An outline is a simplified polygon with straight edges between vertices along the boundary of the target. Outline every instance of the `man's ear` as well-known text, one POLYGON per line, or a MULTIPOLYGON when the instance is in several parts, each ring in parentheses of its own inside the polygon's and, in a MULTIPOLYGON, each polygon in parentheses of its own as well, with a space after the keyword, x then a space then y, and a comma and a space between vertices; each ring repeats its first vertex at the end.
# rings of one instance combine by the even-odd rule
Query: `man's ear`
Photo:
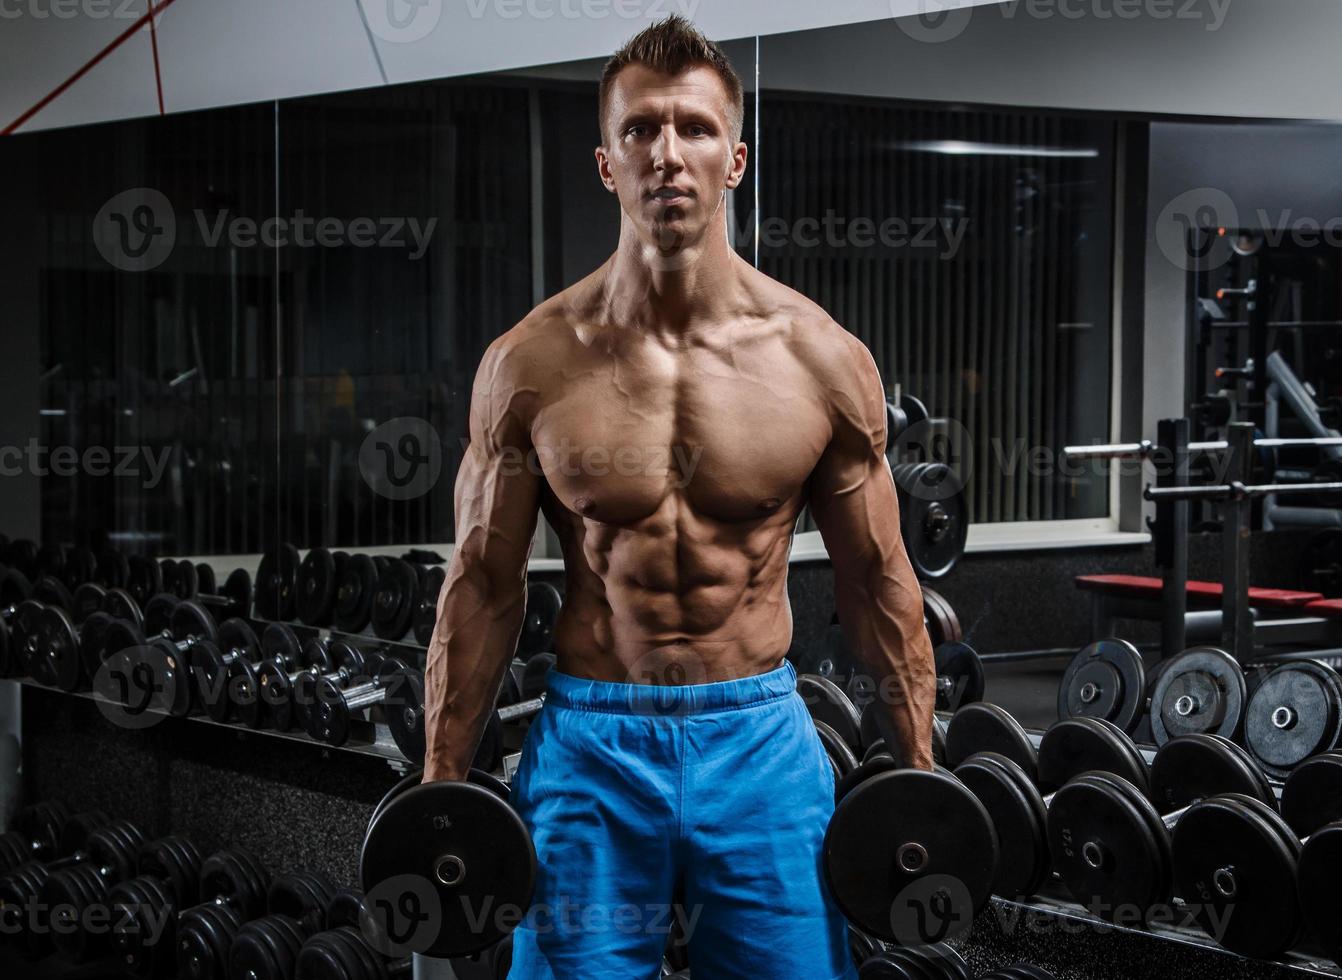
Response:
POLYGON ((726 182, 726 189, 734 189, 742 183, 746 169, 748 158, 748 146, 743 142, 738 142, 734 148, 729 163, 729 169, 726 182))
POLYGON ((609 154, 605 146, 598 146, 594 151, 598 169, 599 178, 607 190, 612 193, 616 192, 615 183, 611 171, 609 154))

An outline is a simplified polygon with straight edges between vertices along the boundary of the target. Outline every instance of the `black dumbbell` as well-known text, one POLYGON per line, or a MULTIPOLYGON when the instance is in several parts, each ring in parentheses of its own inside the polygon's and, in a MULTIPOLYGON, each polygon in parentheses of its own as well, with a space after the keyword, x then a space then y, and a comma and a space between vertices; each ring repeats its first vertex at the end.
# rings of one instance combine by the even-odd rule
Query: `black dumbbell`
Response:
POLYGON ((235 617, 218 624, 218 644, 206 640, 198 642, 192 650, 191 672, 194 680, 196 700, 213 720, 227 724, 239 716, 251 728, 259 727, 259 721, 252 723, 260 714, 259 679, 257 667, 262 651, 254 631, 246 621, 235 617))
POLYGON ((17 829, 0 834, 0 874, 28 861, 46 861, 75 853, 81 848, 90 831, 109 822, 105 814, 97 810, 71 816, 64 805, 56 799, 23 807, 18 814, 17 829))
POLYGON ((282 543, 266 549, 257 572, 254 601, 259 618, 271 621, 286 621, 294 618, 297 593, 297 577, 300 564, 298 550, 293 544, 282 543))
POLYGON ((164 592, 180 600, 196 601, 210 610, 218 620, 246 617, 250 613, 252 584, 250 575, 244 568, 235 569, 229 576, 222 589, 218 588, 216 575, 212 567, 204 563, 193 564, 188 559, 164 559, 159 562, 164 592))
POLYGON ((133 824, 125 820, 110 822, 89 833, 81 849, 49 861, 28 861, 0 877, 0 911, 5 917, 5 932, 17 939, 30 956, 41 957, 54 945, 50 916, 54 900, 63 901, 64 884, 55 895, 45 891, 53 878, 64 872, 88 865, 100 879, 122 879, 131 875, 137 852, 144 842, 144 834, 133 824))
POLYGON ((246 848, 234 846, 212 853, 202 864, 199 882, 199 894, 203 902, 182 912, 176 922, 176 959, 178 975, 189 980, 226 980, 229 954, 234 938, 243 924, 265 914, 271 875, 262 862, 246 848))
MULTIPOLYGON (((306 730, 312 738, 334 746, 343 745, 348 739, 352 722, 356 713, 384 702, 390 696, 401 698, 406 676, 412 669, 396 658, 372 652, 364 655, 364 668, 368 675, 356 683, 347 685, 334 678, 324 677, 319 679, 314 689, 314 699, 306 711, 306 730)), ((419 687, 422 700, 422 680, 419 687)))
POLYGON ((1289 661, 1276 666, 1259 679, 1248 701, 1244 730, 1244 742, 1260 766, 1273 777, 1284 778, 1297 766, 1311 757, 1337 748, 1342 742, 1342 679, 1334 669, 1319 661, 1304 659, 1289 661))
POLYGON ((328 640, 312 649, 308 657, 312 665, 292 678, 292 700, 295 719, 304 730, 310 730, 310 715, 317 702, 319 685, 327 683, 343 688, 366 680, 373 669, 368 656, 363 650, 344 640, 328 640))
POLYGON ((508 804, 508 788, 491 775, 472 770, 466 781, 440 781, 421 785, 421 773, 412 773, 393 787, 373 811, 360 854, 360 884, 369 904, 381 913, 368 919, 367 926, 385 930, 403 947, 437 958, 465 957, 495 947, 513 928, 503 917, 491 916, 480 922, 476 910, 486 906, 528 908, 538 872, 533 841, 518 813, 508 804), (421 915, 424 887, 435 891, 440 914, 430 917, 421 915), (433 814, 451 813, 452 820, 433 820, 433 814))
POLYGON ((0 608, 0 677, 26 675, 30 670, 30 663, 36 659, 39 627, 45 608, 42 603, 32 599, 23 599, 0 608))
POLYGON ((183 837, 170 836, 144 848, 137 859, 137 875, 114 886, 106 896, 113 911, 112 943, 122 967, 134 976, 149 978, 166 978, 175 974, 175 928, 178 911, 199 902, 199 885, 202 862, 200 853, 194 843, 183 837))
POLYGON ((231 943, 228 962, 228 976, 233 980, 288 980, 293 977, 298 954, 306 939, 322 928, 325 910, 332 898, 333 888, 322 876, 307 872, 292 872, 277 877, 272 881, 267 897, 267 914, 242 925, 231 943))
POLYGON ((1173 830, 1173 873, 1181 896, 1193 907, 1198 924, 1224 947, 1245 956, 1272 958, 1295 945, 1301 938, 1307 920, 1329 956, 1336 958, 1342 951, 1337 932, 1337 920, 1328 916, 1338 910, 1336 878, 1342 866, 1327 857, 1330 848, 1336 856, 1337 831, 1325 825, 1342 817, 1342 753, 1322 753, 1293 770, 1281 792, 1281 812, 1243 794, 1226 794, 1207 799, 1190 808, 1173 830))
POLYGON ((337 583, 350 557, 343 551, 332 552, 320 547, 308 551, 298 569, 296 581, 295 612, 298 619, 308 625, 323 627, 331 625, 336 605, 337 583))
POLYGON ((335 628, 345 633, 360 633, 368 626, 379 576, 378 564, 372 557, 365 554, 354 554, 349 556, 343 567, 337 570, 335 604, 332 616, 335 628))
MULTIPOLYGON (((292 629, 287 624, 273 623, 267 626, 262 638, 262 658, 256 669, 260 688, 262 715, 257 721, 279 731, 287 731, 297 723, 305 728, 306 711, 313 698, 312 687, 321 676, 337 671, 338 667, 331 653, 331 643, 324 637, 313 637, 301 643, 292 629), (299 683, 304 685, 303 702, 300 706, 299 683)), ((350 648, 341 641, 336 641, 337 651, 342 653, 350 648)))
POLYGON ((104 696, 137 712, 152 708, 178 718, 190 714, 194 701, 191 662, 193 648, 208 643, 217 647, 219 636, 213 617, 195 601, 179 601, 169 595, 155 596, 146 608, 144 619, 146 631, 153 635, 147 639, 124 620, 118 635, 135 641, 128 646, 107 656, 105 671, 101 672, 95 687, 104 696))
MULTIPOLYGON (((151 878, 164 888, 190 895, 194 889, 201 862, 199 852, 189 839, 179 836, 168 836, 126 852, 119 852, 113 861, 105 856, 70 866, 51 874, 41 891, 41 900, 52 910, 55 947, 67 958, 76 962, 84 962, 108 951, 110 945, 108 932, 82 928, 85 911, 91 909, 105 910, 112 907, 112 889, 121 884, 141 878, 151 878), (134 853, 135 865, 127 868, 121 860, 125 853, 134 853)), ((89 838, 90 851, 95 837, 101 831, 94 831, 89 838)))
POLYGON ((389 559, 379 574, 370 612, 370 623, 376 636, 385 640, 399 641, 409 632, 420 604, 420 598, 423 591, 423 577, 427 575, 428 568, 400 559, 389 559))

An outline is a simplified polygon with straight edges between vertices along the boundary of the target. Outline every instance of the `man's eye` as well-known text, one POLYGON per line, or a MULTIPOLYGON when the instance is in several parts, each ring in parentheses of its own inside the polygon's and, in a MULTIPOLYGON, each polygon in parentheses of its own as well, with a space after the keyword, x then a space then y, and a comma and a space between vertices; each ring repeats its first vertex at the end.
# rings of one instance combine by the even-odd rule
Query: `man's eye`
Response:
POLYGON ((641 137, 646 135, 647 127, 642 125, 636 125, 631 127, 626 131, 626 135, 636 137, 641 137))
POLYGON ((708 131, 707 127, 700 125, 693 125, 688 128, 691 136, 703 136, 708 135, 708 131))

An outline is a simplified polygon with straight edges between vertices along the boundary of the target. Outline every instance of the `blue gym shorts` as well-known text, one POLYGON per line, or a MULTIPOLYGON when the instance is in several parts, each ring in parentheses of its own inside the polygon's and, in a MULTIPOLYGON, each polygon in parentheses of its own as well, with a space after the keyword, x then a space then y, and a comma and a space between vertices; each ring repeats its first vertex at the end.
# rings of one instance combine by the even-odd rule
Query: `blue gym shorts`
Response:
POLYGON ((528 733, 512 789, 512 801, 533 836, 539 867, 534 901, 514 935, 511 979, 649 980, 658 976, 678 886, 685 907, 690 965, 694 979, 817 980, 855 977, 844 919, 828 893, 822 873, 822 840, 835 803, 831 766, 796 686, 795 670, 788 664, 761 675, 718 683, 670 687, 589 681, 550 670, 547 701, 528 733))

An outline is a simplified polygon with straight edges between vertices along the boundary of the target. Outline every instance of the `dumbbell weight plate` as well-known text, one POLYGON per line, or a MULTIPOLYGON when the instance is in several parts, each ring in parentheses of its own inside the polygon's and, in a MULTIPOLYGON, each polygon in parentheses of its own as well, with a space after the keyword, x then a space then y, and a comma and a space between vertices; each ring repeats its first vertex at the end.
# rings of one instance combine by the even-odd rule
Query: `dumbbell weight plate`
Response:
POLYGON ((1300 907, 1304 921, 1312 938, 1321 945, 1328 958, 1336 962, 1342 959, 1342 931, 1337 926, 1342 919, 1342 891, 1338 886, 1337 868, 1342 867, 1342 822, 1334 822, 1319 830, 1314 831, 1301 850, 1296 876, 1300 907))
POLYGON ((963 640, 963 634, 958 618, 950 604, 938 592, 924 585, 922 589, 924 616, 930 639, 934 648, 950 642, 963 640))
POLYGON ((933 462, 895 464, 891 472, 898 492, 901 532, 910 562, 920 579, 936 579, 947 575, 963 556, 968 532, 969 516, 961 479, 948 465, 933 462))
POLYGON ((67 555, 66 563, 64 571, 64 580, 67 588, 74 592, 82 585, 86 583, 94 582, 97 576, 98 565, 96 557, 90 549, 80 547, 72 549, 67 555))
POLYGON ((1297 836, 1306 837, 1319 828, 1342 817, 1342 752, 1332 751, 1315 756, 1301 764, 1291 772, 1282 788, 1280 806, 1282 817, 1297 836))
POLYGON ((173 638, 180 641, 192 639, 206 639, 217 644, 219 639, 218 630, 213 616, 201 604, 194 600, 179 601, 172 610, 169 617, 168 628, 173 638))
POLYGON ((168 593, 159 593, 149 599, 144 605, 144 631, 146 635, 151 637, 169 631, 172 614, 181 600, 168 593))
POLYGON ((1126 780, 1108 772, 1089 771, 1075 777, 1059 790, 1049 806, 1047 820, 1049 849, 1053 863, 1074 899, 1093 913, 1111 921, 1136 909, 1143 914, 1154 905, 1167 900, 1171 891, 1169 841, 1158 814, 1139 790, 1126 780))
POLYGON ((20 570, 13 568, 8 568, 0 576, 0 603, 5 606, 14 605, 32 598, 33 588, 31 582, 20 570))
POLYGON ((994 752, 981 752, 969 756, 953 772, 980 800, 991 815, 1000 843, 1001 855, 994 883, 994 894, 1011 899, 1034 895, 1047 881, 1051 868, 1047 837, 1047 809, 1027 774, 1012 760, 994 752))
POLYGON ((400 641, 408 632, 417 604, 419 592, 419 579, 414 567, 407 562, 398 559, 390 562, 379 577, 373 600, 371 614, 371 624, 375 634, 382 639, 400 641))
POLYGON ((80 657, 79 636, 67 613, 62 608, 47 606, 38 624, 39 647, 37 664, 30 665, 30 672, 36 669, 35 680, 63 691, 72 692, 79 688, 84 675, 80 657))
POLYGON ((125 589, 113 587, 108 589, 106 600, 102 609, 115 618, 128 621, 134 625, 137 630, 143 631, 144 627, 143 616, 139 602, 125 589))
POLYGON ((255 603, 259 618, 274 621, 283 621, 293 619, 297 574, 300 563, 297 548, 291 544, 283 543, 266 551, 259 566, 256 580, 255 603))
POLYGON ((1149 779, 1146 763, 1127 735, 1114 724, 1103 719, 1082 716, 1058 721, 1044 733, 1039 749, 1038 785, 1045 791, 1056 789, 1080 773, 1095 771, 1116 774, 1144 796, 1149 792, 1149 779))
POLYGON ((108 892, 108 904, 112 911, 113 926, 111 937, 118 965, 134 977, 167 977, 175 974, 176 954, 176 912, 187 904, 178 902, 168 889, 155 877, 142 875, 114 885, 108 892))
POLYGON ((296 679, 292 696, 295 720, 305 730, 309 729, 309 717, 318 697, 318 675, 344 669, 348 676, 346 684, 351 680, 357 681, 365 670, 365 657, 359 649, 344 641, 330 641, 325 648, 326 668, 315 671, 306 671, 296 679))
POLYGON ((543 652, 534 655, 524 666, 520 683, 520 700, 531 700, 541 696, 548 688, 548 673, 557 665, 557 655, 551 652, 543 652))
POLYGON ((1018 765, 1033 783, 1039 780, 1039 763, 1038 752, 1026 731, 1011 714, 995 704, 979 702, 964 706, 955 713, 948 725, 946 755, 948 765, 955 768, 976 752, 989 751, 1004 755, 1018 765))
POLYGON ((1283 777, 1308 757, 1336 748, 1342 738, 1342 680, 1333 669, 1319 662, 1306 660, 1285 663, 1273 670, 1261 683, 1250 699, 1245 721, 1245 743, 1257 762, 1271 775, 1283 777))
POLYGON ((356 554, 350 556, 345 568, 337 576, 337 588, 334 621, 336 628, 344 632, 357 633, 368 627, 378 578, 376 565, 370 555, 356 554))
POLYGON ((94 582, 88 581, 78 586, 74 591, 72 597, 72 604, 69 608, 72 619, 77 626, 82 626, 89 616, 103 609, 107 596, 106 590, 94 582))
POLYGON ((951 682, 950 691, 944 692, 939 686, 936 697, 936 710, 953 712, 966 704, 982 701, 985 691, 986 682, 980 657, 970 645, 962 641, 955 641, 936 647, 934 654, 938 681, 946 679, 951 682))
POLYGON ((949 938, 969 927, 976 913, 987 904, 999 855, 997 838, 988 812, 968 788, 948 774, 911 770, 885 772, 863 782, 837 805, 824 837, 823 860, 829 890, 846 917, 866 933, 891 942, 918 942, 916 918, 923 917, 921 927, 949 938))
POLYGON ((152 597, 164 591, 162 571, 158 563, 151 559, 138 555, 128 557, 128 574, 125 589, 142 607, 152 597))
POLYGON ((1251 797, 1275 808, 1276 798, 1270 785, 1244 749, 1224 738, 1204 733, 1194 733, 1177 737, 1164 744, 1156 754, 1149 771, 1150 798, 1162 812, 1172 812, 1199 800, 1222 794, 1233 793, 1251 797))
POLYGON ((185 558, 175 562, 176 572, 173 582, 173 594, 184 600, 191 599, 201 592, 198 573, 195 565, 185 558))
POLYGON ((522 632, 518 640, 517 656, 525 661, 540 652, 554 652, 554 633, 562 606, 562 598, 557 588, 548 582, 535 581, 528 584, 526 596, 526 611, 522 632))
POLYGON ((125 588, 129 578, 129 564, 125 554, 110 548, 99 556, 95 578, 97 583, 108 589, 115 588, 125 588))
POLYGON ((218 594, 217 577, 211 565, 202 562, 194 565, 197 581, 198 594, 218 594))
POLYGON ((426 748, 426 734, 424 728, 424 679, 422 673, 416 669, 402 665, 386 675, 389 679, 388 689, 382 705, 383 717, 401 754, 414 765, 423 766, 426 748))
POLYGON ((1254 958, 1276 958, 1297 941, 1302 926, 1293 896, 1300 845, 1282 819, 1268 807, 1249 797, 1230 794, 1199 802, 1183 814, 1173 830, 1174 874, 1178 891, 1187 902, 1200 926, 1228 950, 1254 958))
POLYGON ((326 548, 312 548, 304 558, 299 568, 295 604, 298 618, 309 625, 318 626, 329 625, 334 611, 336 587, 336 572, 334 559, 326 548))
POLYGON ((62 576, 66 559, 66 550, 63 545, 52 543, 44 543, 38 549, 35 559, 33 570, 33 576, 38 579, 44 575, 62 576))
POLYGON ((1084 716, 1101 718, 1114 723, 1130 735, 1145 710, 1146 681, 1144 664, 1140 652, 1129 642, 1114 638, 1108 638, 1091 643, 1076 655, 1065 670, 1058 692, 1058 717, 1062 719, 1084 716))
POLYGON ((1164 662, 1151 693, 1150 721, 1153 739, 1158 747, 1178 735, 1194 733, 1212 733, 1234 740, 1240 737, 1247 698, 1245 679, 1239 664, 1227 652, 1211 647, 1197 647, 1183 652, 1164 662))
POLYGON ((847 696, 836 684, 824 677, 804 674, 797 677, 797 692, 814 720, 822 722, 839 735, 853 754, 862 753, 861 717, 847 696))
MULTIPOLYGON (((370 905, 397 910, 408 908, 407 899, 418 908, 418 890, 427 886, 437 901, 439 915, 422 916, 392 923, 401 949, 444 958, 464 956, 489 948, 508 934, 494 915, 479 921, 478 910, 487 906, 529 908, 534 890, 538 860, 529 834, 518 813, 489 790, 464 782, 436 782, 406 788, 383 806, 368 829, 360 855, 360 883, 370 905), (416 898, 404 894, 408 886, 416 898)), ((362 926, 386 927, 367 916, 362 926)), ((388 942, 379 949, 385 953, 397 948, 388 942)))
POLYGON ((58 578, 52 575, 43 575, 38 580, 33 589, 32 598, 48 606, 54 606, 67 610, 71 609, 74 604, 72 595, 63 582, 58 578))
POLYGON ((834 729, 824 722, 813 718, 813 723, 820 741, 831 763, 836 783, 858 768, 858 760, 844 738, 834 729))
POLYGON ((162 585, 162 591, 178 598, 183 598, 181 585, 179 581, 179 567, 177 561, 170 559, 160 559, 157 563, 159 568, 162 585))
POLYGON ((237 845, 213 853, 201 864, 199 896, 205 902, 218 898, 227 898, 243 919, 252 919, 263 915, 271 876, 259 859, 248 849, 237 845))

